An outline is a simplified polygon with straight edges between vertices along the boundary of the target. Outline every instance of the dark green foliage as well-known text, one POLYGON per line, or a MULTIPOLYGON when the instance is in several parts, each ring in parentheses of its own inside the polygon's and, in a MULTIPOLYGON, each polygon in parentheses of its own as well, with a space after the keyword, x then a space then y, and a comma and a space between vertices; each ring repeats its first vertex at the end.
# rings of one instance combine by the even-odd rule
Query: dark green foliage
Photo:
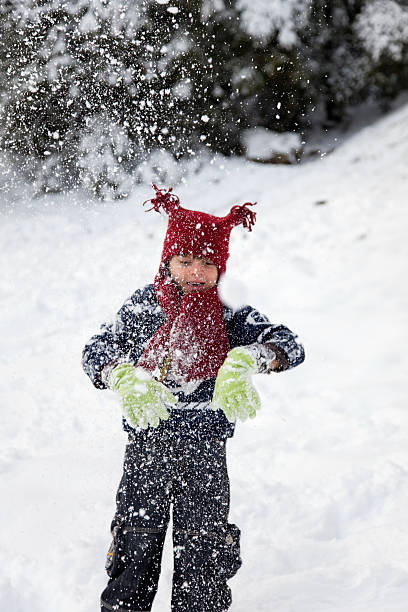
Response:
POLYGON ((305 64, 309 66, 310 78, 310 92, 316 104, 323 103, 326 117, 328 122, 337 122, 342 120, 349 105, 355 103, 364 98, 368 84, 367 79, 368 61, 364 54, 362 44, 356 36, 354 30, 354 23, 361 11, 365 0, 334 0, 327 2, 320 0, 311 0, 310 5, 310 18, 300 34, 301 45, 300 50, 305 64))

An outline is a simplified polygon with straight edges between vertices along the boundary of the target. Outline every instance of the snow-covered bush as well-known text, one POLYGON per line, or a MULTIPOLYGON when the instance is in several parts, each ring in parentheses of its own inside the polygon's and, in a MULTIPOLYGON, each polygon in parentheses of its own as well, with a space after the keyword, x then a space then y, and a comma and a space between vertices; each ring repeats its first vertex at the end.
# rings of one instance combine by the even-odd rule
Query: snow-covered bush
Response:
POLYGON ((181 165, 177 163, 174 157, 170 152, 163 149, 157 149, 152 152, 150 156, 138 166, 137 174, 138 178, 141 182, 148 183, 154 182, 154 183, 170 185, 175 185, 179 183, 182 177, 182 170, 181 165))
POLYGON ((408 4, 391 0, 376 0, 372 3, 367 3, 356 21, 355 30, 357 35, 361 41, 370 65, 370 71, 369 76, 375 96, 381 100, 386 107, 388 100, 396 96, 400 92, 402 87, 407 88, 408 80, 408 4))
POLYGON ((393 0, 376 0, 366 5, 356 21, 356 31, 363 43, 365 50, 369 53, 373 60, 377 62, 383 54, 399 62, 403 57, 403 53, 408 44, 408 6, 402 6, 397 2, 393 0))
POLYGON ((78 156, 77 165, 81 182, 85 188, 101 199, 119 199, 127 196, 131 190, 132 182, 131 173, 126 171, 126 166, 130 169, 135 157, 133 146, 124 127, 114 123, 106 113, 91 118, 78 143, 78 156))
POLYGON ((261 42, 266 41, 275 35, 280 46, 286 49, 292 48, 299 43, 298 34, 300 28, 308 18, 309 12, 309 7, 308 3, 301 0, 237 0, 237 8, 242 12, 243 27, 250 35, 261 42))

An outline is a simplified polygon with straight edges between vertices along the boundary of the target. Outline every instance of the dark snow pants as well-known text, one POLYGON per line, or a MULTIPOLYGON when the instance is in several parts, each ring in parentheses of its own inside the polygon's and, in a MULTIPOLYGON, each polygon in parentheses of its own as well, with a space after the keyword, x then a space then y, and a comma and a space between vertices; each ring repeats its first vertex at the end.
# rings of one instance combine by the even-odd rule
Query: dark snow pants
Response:
POLYGON ((163 546, 170 513, 170 504, 173 504, 173 531, 174 565, 172 596, 172 612, 224 612, 231 606, 231 593, 226 581, 233 576, 241 565, 239 546, 239 528, 227 523, 229 508, 229 482, 226 464, 226 440, 212 440, 195 442, 169 437, 151 435, 137 438, 126 446, 123 476, 117 494, 117 509, 112 525, 113 541, 109 551, 106 566, 110 579, 101 597, 102 611, 149 612, 151 608, 158 584, 163 546))

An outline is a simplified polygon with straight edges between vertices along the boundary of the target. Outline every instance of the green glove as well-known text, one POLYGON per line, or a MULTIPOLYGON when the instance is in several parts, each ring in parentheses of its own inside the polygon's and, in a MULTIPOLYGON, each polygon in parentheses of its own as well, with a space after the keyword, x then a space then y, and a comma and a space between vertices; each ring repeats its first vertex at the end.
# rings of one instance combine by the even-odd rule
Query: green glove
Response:
POLYGON ((155 428, 159 425, 160 420, 168 420, 169 414, 164 404, 173 404, 178 401, 173 394, 161 383, 153 379, 146 371, 141 368, 136 368, 132 365, 126 363, 122 363, 115 367, 110 374, 109 379, 109 384, 110 388, 118 393, 121 398, 123 413, 128 423, 133 427, 139 427, 146 429, 149 425, 155 428))
POLYGON ((228 354, 223 364, 220 368, 217 375, 213 397, 212 406, 214 410, 222 409, 230 422, 235 422, 238 417, 244 422, 248 417, 254 418, 261 405, 259 396, 251 381, 251 375, 258 372, 258 369, 255 358, 243 347, 238 347, 231 350, 228 354))

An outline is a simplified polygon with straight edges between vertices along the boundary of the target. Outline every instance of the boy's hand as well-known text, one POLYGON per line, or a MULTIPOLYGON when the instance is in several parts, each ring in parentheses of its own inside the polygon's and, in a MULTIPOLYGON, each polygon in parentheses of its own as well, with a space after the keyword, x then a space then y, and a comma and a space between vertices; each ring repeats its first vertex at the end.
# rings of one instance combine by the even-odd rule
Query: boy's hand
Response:
POLYGON ((159 424, 160 420, 167 420, 170 416, 164 404, 173 404, 178 401, 171 392, 162 384, 150 377, 148 373, 140 368, 136 368, 132 365, 123 363, 115 367, 110 374, 109 379, 109 384, 110 388, 117 392, 121 398, 123 413, 129 424, 134 427, 138 426, 145 429, 150 425, 155 429, 159 424))
POLYGON ((261 405, 259 396, 252 383, 250 376, 258 371, 256 360, 245 347, 238 347, 231 350, 228 354, 223 364, 220 368, 217 375, 212 403, 213 410, 222 409, 230 422, 235 422, 238 417, 244 422, 248 417, 254 418, 261 405))

